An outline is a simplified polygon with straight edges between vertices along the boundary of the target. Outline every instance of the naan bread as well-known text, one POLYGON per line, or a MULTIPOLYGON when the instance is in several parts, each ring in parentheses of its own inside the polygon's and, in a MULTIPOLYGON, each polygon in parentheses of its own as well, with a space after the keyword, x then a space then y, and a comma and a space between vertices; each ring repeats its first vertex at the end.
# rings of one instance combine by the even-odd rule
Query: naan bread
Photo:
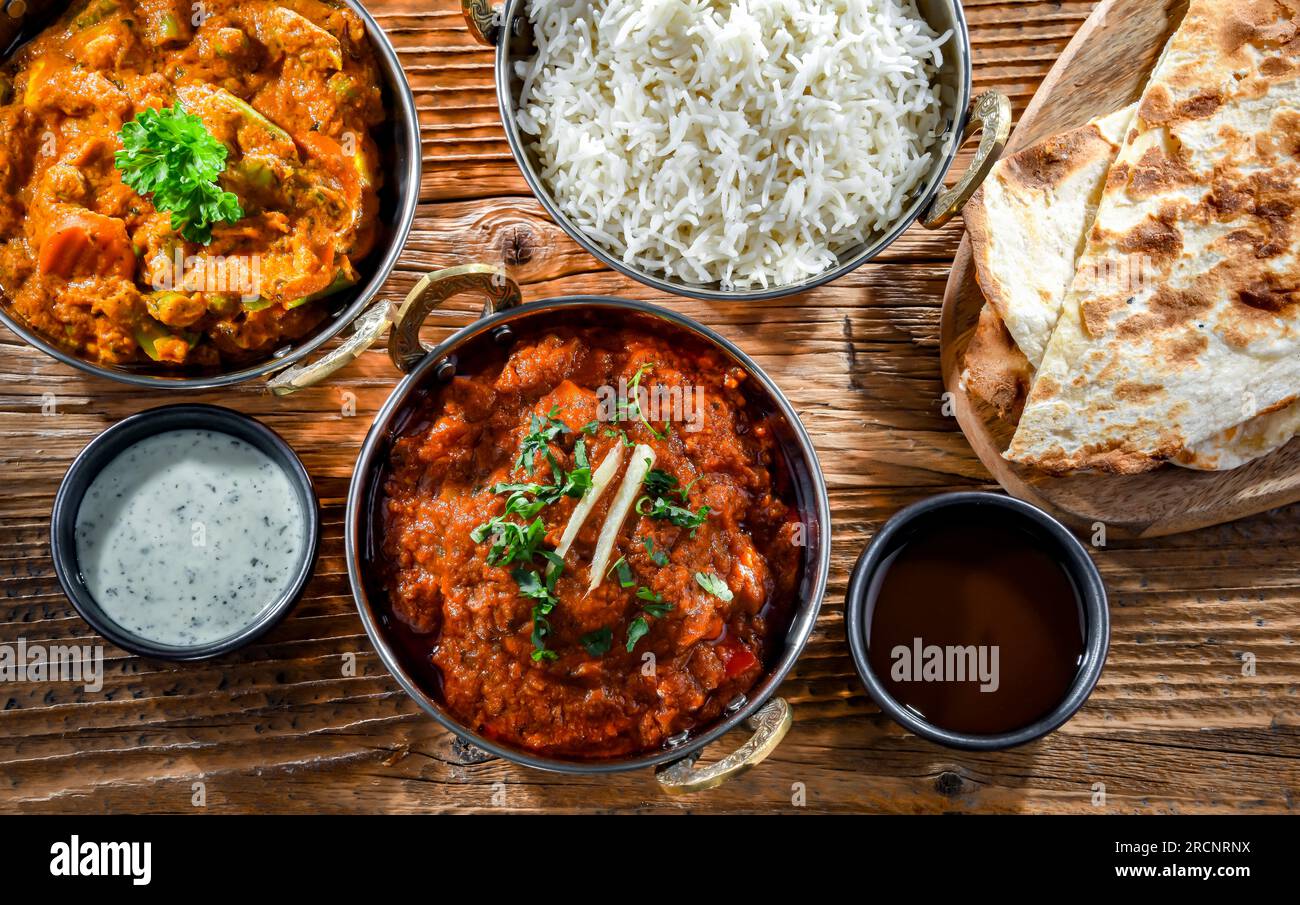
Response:
POLYGON ((1050 137, 999 161, 964 211, 978 282, 987 301, 965 355, 962 383, 968 391, 994 408, 1003 419, 1014 424, 1024 407, 1036 367, 1049 340, 1111 166, 1136 109, 1136 104, 1063 134, 1050 137))
MULTIPOLYGON (((1034 370, 1015 344, 993 306, 985 305, 981 312, 978 324, 966 351, 965 368, 961 376, 962 384, 967 391, 993 407, 1004 421, 1014 425, 1019 419, 1034 377, 1034 370)), ((1173 458, 1173 464, 1190 469, 1209 471, 1231 470, 1282 448, 1300 433, 1300 401, 1278 411, 1257 416, 1180 452, 1173 458)))
POLYGON ((1013 423, 1019 418, 1033 381, 1034 369, 1014 341, 998 313, 992 305, 986 303, 981 311, 979 321, 965 353, 964 368, 961 378, 962 384, 966 390, 994 408, 1003 420, 1013 423))
POLYGON ((1281 410, 1258 416, 1180 452, 1174 458, 1174 464, 1187 468, 1210 471, 1230 470, 1282 448, 1300 433, 1300 403, 1292 403, 1281 410))
POLYGON ((1081 127, 1044 140, 998 161, 964 213, 979 285, 1024 356, 1035 369, 1039 366, 1073 277, 1088 227, 1093 221, 1108 173, 1133 118, 1135 106, 1094 120, 1081 127))
POLYGON ((1093 228, 1007 457, 1015 461, 1058 472, 1089 468, 1129 474, 1150 469, 1262 413, 1280 412, 1296 398, 1300 383, 1300 124, 1300 0, 1194 0, 1142 97, 1133 127, 1109 175, 1093 228))

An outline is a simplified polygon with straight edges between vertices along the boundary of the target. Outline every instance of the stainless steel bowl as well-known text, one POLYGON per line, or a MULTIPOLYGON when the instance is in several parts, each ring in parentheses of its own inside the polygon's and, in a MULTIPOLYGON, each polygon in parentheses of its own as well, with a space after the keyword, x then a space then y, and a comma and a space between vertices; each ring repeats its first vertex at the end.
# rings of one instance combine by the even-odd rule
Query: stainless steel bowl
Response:
POLYGON ((924 180, 911 192, 902 217, 870 241, 842 251, 837 266, 799 283, 759 290, 722 290, 718 284, 699 284, 666 277, 628 265, 585 234, 563 212, 539 175, 539 167, 527 137, 521 134, 515 115, 523 82, 514 73, 514 62, 530 57, 535 52, 527 9, 528 0, 509 0, 502 6, 490 7, 490 0, 462 0, 462 8, 470 33, 482 43, 496 47, 495 79, 501 118, 511 151, 532 191, 549 214, 571 238, 608 267, 661 291, 707 300, 758 300, 779 298, 803 292, 838 279, 881 254, 917 220, 931 230, 943 226, 958 213, 985 178, 1006 144, 1011 128, 1011 107, 1006 97, 990 90, 971 101, 972 75, 970 38, 960 0, 917 0, 918 11, 939 34, 952 30, 954 37, 945 47, 944 60, 938 79, 946 126, 933 152, 934 160, 924 180), (944 178, 965 141, 982 129, 981 145, 972 164, 953 189, 945 189, 944 178))
MULTIPOLYGON (((379 292, 395 265, 409 234, 419 196, 422 156, 414 97, 394 48, 381 28, 357 0, 341 0, 362 18, 384 79, 386 120, 374 133, 386 179, 380 193, 379 223, 384 231, 371 254, 356 265, 360 278, 355 286, 318 304, 330 304, 330 316, 308 334, 273 351, 262 360, 225 372, 189 372, 142 363, 123 366, 106 366, 84 359, 34 330, 12 307, 12 301, 0 292, 0 321, 30 344, 62 362, 86 372, 132 385, 189 390, 208 389, 236 384, 276 372, 311 354, 355 320, 379 292)), ((49 25, 71 5, 70 0, 27 0, 21 5, 12 2, 0 16, 0 52, 5 60, 49 25)))
POLYGON ((349 492, 344 528, 349 580, 364 626, 386 667, 411 697, 443 726, 479 748, 525 766, 567 773, 604 773, 655 767, 661 787, 670 792, 690 792, 712 787, 754 765, 772 752, 793 723, 791 705, 774 695, 810 637, 828 581, 831 525, 826 485, 813 445, 792 406, 757 364, 721 335, 683 316, 643 302, 593 297, 567 297, 522 304, 518 287, 500 270, 476 263, 425 275, 393 315, 388 354, 406 375, 377 414, 357 460, 349 492), (776 436, 789 468, 797 507, 807 532, 795 610, 778 656, 762 679, 713 723, 671 740, 662 749, 635 757, 601 760, 565 760, 543 757, 491 741, 461 723, 443 707, 430 683, 421 680, 394 641, 382 592, 373 579, 376 510, 386 455, 414 402, 455 375, 459 363, 473 358, 476 349, 510 343, 531 324, 558 316, 591 316, 594 311, 603 321, 637 317, 647 329, 679 330, 692 334, 749 373, 759 402, 776 415, 776 436), (433 349, 421 343, 418 330, 431 310, 455 295, 469 292, 487 298, 483 316, 433 349), (705 768, 694 767, 701 749, 744 722, 754 734, 740 748, 705 768))

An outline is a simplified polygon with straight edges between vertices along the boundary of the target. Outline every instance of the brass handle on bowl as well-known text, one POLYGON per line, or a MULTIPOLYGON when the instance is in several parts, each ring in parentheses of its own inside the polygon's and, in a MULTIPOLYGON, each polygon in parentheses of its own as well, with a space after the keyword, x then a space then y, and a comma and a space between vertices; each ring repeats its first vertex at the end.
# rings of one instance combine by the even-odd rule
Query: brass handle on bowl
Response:
POLYGON ((388 302, 379 302, 360 315, 353 323, 353 333, 337 347, 318 359, 285 369, 269 380, 266 387, 276 396, 285 396, 320 383, 342 368, 354 361, 372 345, 391 325, 390 307, 388 302))
POLYGON ((469 32, 478 42, 490 46, 494 46, 496 37, 500 27, 500 12, 492 7, 489 0, 461 0, 462 12, 469 32))
POLYGON ((523 300, 519 287, 501 268, 490 265, 471 264, 440 270, 426 275, 418 282, 392 316, 393 326, 388 345, 389 355, 395 366, 404 372, 410 372, 431 349, 420 340, 419 331, 429 313, 454 296, 468 292, 482 294, 485 299, 483 317, 520 305, 523 300))
POLYGON ((680 794, 711 789, 757 765, 773 752, 793 725, 793 712, 788 702, 780 698, 774 698, 751 716, 746 722, 754 733, 745 744, 718 762, 700 769, 695 768, 698 752, 659 769, 655 776, 662 788, 669 793, 680 794))
POLYGON ((337 347, 317 360, 285 369, 269 381, 267 386, 274 395, 285 396, 320 383, 359 357, 392 326, 388 353, 395 365, 404 372, 409 372, 428 350, 420 341, 419 330, 428 314, 448 299, 463 292, 479 292, 485 296, 484 316, 519 305, 522 299, 518 285, 501 268, 480 264, 470 264, 436 271, 424 276, 395 310, 386 302, 377 303, 355 320, 352 334, 337 347))
POLYGON ((920 221, 928 229, 939 229, 959 213, 984 181, 999 158, 1009 138, 1012 125, 1012 110, 1008 98, 997 91, 988 91, 976 98, 972 104, 960 143, 964 144, 978 130, 982 130, 981 142, 970 167, 954 187, 941 192, 923 212, 920 221))

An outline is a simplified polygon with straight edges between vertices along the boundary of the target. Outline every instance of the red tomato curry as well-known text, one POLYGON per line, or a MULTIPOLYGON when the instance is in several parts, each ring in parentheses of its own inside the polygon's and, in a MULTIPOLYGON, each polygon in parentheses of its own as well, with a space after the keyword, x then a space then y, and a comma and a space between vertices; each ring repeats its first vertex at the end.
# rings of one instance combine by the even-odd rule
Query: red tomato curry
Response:
POLYGON ((311 330, 327 313, 316 301, 358 279, 353 265, 375 244, 378 172, 377 151, 368 131, 383 120, 379 73, 360 17, 333 0, 204 0, 201 25, 190 0, 82 0, 9 62, 0 75, 0 284, 20 316, 45 335, 96 363, 119 364, 141 360, 210 367, 263 355, 311 330), (121 127, 143 110, 169 108, 178 103, 228 149, 219 187, 238 196, 243 218, 216 224, 206 246, 185 239, 172 228, 171 216, 127 186, 115 164, 121 127))
POLYGON ((562 319, 477 368, 466 369, 413 408, 390 451, 377 510, 379 579, 397 623, 389 622, 408 658, 423 662, 454 717, 493 740, 546 755, 585 758, 624 756, 654 750, 679 733, 711 722, 764 675, 789 624, 801 566, 801 529, 771 417, 747 393, 747 374, 710 346, 655 322, 652 328, 584 326, 562 319), (612 531, 614 543, 596 574, 600 534, 612 531), (564 542, 578 509, 589 509, 567 550, 564 542), (634 504, 619 516, 619 497, 634 504), (601 468, 612 455, 618 469, 601 468))

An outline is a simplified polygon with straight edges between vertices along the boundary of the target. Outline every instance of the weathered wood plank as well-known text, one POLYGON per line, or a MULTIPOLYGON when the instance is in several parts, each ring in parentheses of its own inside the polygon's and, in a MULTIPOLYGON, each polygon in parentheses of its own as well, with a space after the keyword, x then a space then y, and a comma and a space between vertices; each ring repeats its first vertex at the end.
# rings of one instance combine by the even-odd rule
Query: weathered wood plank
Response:
MULTIPOLYGON (((425 161, 423 200, 409 246, 385 294, 399 298, 426 269, 477 260, 506 262, 530 298, 585 293, 648 299, 702 320, 737 341, 783 386, 812 433, 832 490, 833 581, 814 636, 782 693, 796 705, 796 727, 769 762, 715 792, 680 800, 661 796, 649 774, 603 779, 544 775, 497 761, 476 764, 389 679, 364 635, 347 587, 340 524, 353 458, 366 429, 397 378, 382 350, 371 351, 330 385, 277 401, 253 386, 185 397, 224 404, 255 415, 285 436, 307 462, 323 501, 324 543, 316 575, 295 614, 261 642, 220 662, 182 666, 148 662, 106 646, 104 688, 93 693, 66 683, 0 682, 0 811, 193 811, 194 782, 205 783, 209 811, 790 811, 801 791, 808 810, 1137 812, 1292 811, 1300 788, 1300 568, 1289 554, 1300 546, 1300 507, 1176 538, 1115 544, 1094 552, 1112 595, 1113 639, 1107 669, 1089 705, 1059 733, 1016 752, 976 755, 947 751, 905 734, 870 705, 852 668, 844 638, 841 600, 853 561, 873 532, 898 508, 934 493, 993 486, 943 406, 938 347, 941 298, 961 224, 931 234, 914 228, 879 261, 835 285, 794 299, 759 305, 714 305, 664 296, 603 270, 544 217, 508 155, 492 89, 490 52, 473 44, 450 1, 376 0, 371 6, 397 46, 419 101, 425 161), (1255 675, 1243 675, 1243 655, 1254 655, 1255 675), (1096 783, 1105 785, 1105 805, 1094 805, 1096 783), (347 395, 355 396, 356 417, 344 415, 347 395), (342 672, 347 656, 356 656, 356 675, 342 672)), ((48 513, 56 486, 72 458, 93 436, 123 416, 176 399, 94 379, 60 366, 0 330, 0 465, 7 477, 0 503, 0 642, 98 643, 58 589, 47 550, 48 513)), ((1085 0, 969 3, 977 86, 1003 89, 1020 110, 1094 4, 1085 0)), ((472 318, 473 303, 458 301, 431 318, 429 338, 443 337, 472 318)))

